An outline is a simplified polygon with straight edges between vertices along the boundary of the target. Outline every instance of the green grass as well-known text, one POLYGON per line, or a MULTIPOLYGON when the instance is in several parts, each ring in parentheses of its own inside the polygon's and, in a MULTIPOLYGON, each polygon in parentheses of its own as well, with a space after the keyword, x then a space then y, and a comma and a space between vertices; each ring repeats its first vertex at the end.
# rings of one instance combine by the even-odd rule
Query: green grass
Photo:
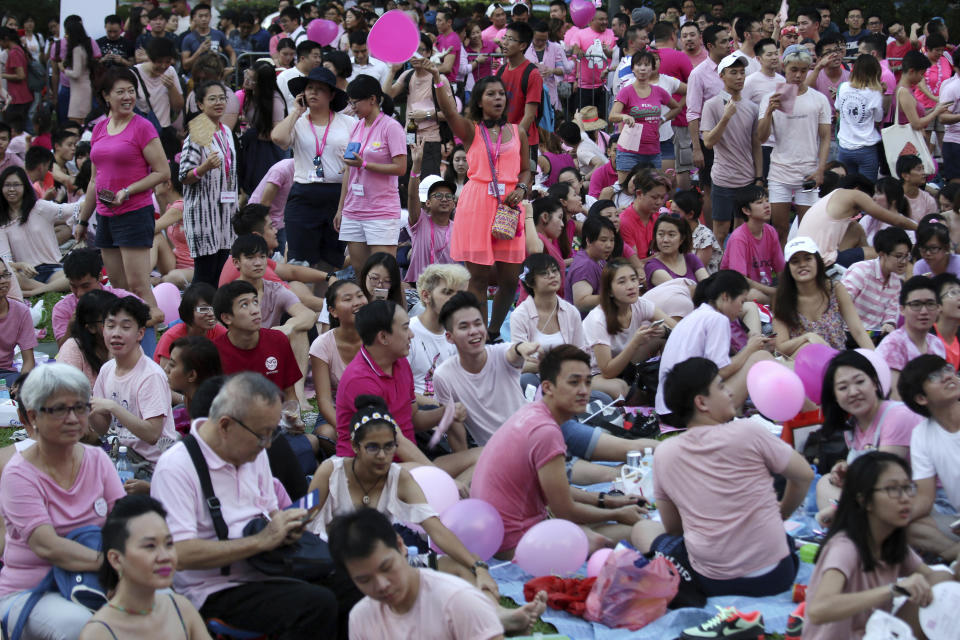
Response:
MULTIPOLYGON (((534 633, 555 634, 559 631, 553 625, 546 622, 541 619, 540 619, 533 626, 531 634, 534 633)), ((500 596, 500 605, 505 608, 512 609, 520 608, 518 604, 512 599, 505 596, 500 596)))

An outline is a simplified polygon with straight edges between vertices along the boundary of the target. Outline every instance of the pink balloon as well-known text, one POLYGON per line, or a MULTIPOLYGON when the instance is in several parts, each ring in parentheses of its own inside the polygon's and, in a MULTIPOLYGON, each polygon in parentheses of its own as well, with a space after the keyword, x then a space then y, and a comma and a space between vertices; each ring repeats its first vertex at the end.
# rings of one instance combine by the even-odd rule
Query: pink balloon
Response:
POLYGON ((431 466, 421 466, 413 469, 410 473, 422 489, 429 504, 440 515, 448 508, 459 500, 459 490, 453 478, 441 469, 431 466))
POLYGON ((369 54, 374 57, 390 64, 399 64, 408 61, 416 52, 419 45, 420 37, 418 28, 411 18, 399 9, 385 12, 375 23, 368 35, 368 44, 369 54))
POLYGON ((536 524, 527 531, 520 540, 515 551, 514 561, 525 571, 533 576, 566 575, 577 572, 586 560, 589 549, 588 539, 584 531, 577 525, 569 521, 557 519, 548 519, 536 524))
POLYGON ((804 403, 804 386, 797 374, 786 367, 772 360, 764 360, 753 365, 747 375, 747 388, 751 399, 759 411, 769 419, 780 422, 790 420, 798 414, 804 403))
POLYGON ((321 19, 313 19, 307 26, 307 31, 308 39, 323 46, 331 44, 337 37, 339 30, 337 23, 329 20, 321 19))
POLYGON ((613 550, 608 548, 604 548, 596 551, 590 558, 587 565, 587 577, 594 577, 599 576, 603 566, 613 550))
POLYGON ((179 290, 173 283, 162 283, 153 288, 153 293, 159 307, 164 314, 164 322, 169 324, 179 319, 179 312, 178 308, 181 300, 181 295, 179 290))
POLYGON ((876 371, 884 396, 886 396, 890 393, 892 380, 890 367, 883 357, 876 350, 862 348, 858 348, 854 350, 865 356, 871 363, 876 371))
POLYGON ((596 5, 590 0, 572 0, 569 4, 570 13, 573 24, 580 28, 585 28, 592 20, 596 11, 596 5))
POLYGON ((825 371, 833 357, 840 352, 824 344, 808 344, 801 348, 796 354, 794 366, 794 371, 800 378, 807 396, 811 401, 818 405, 821 403, 822 385, 825 371))
MULTIPOLYGON (((440 519, 449 530, 454 533, 468 550, 486 561, 497 552, 502 544, 504 535, 504 525, 499 512, 490 504, 482 500, 470 498, 458 501, 443 512, 440 519)), ((440 554, 441 550, 435 546, 435 542, 431 539, 431 546, 440 554)))

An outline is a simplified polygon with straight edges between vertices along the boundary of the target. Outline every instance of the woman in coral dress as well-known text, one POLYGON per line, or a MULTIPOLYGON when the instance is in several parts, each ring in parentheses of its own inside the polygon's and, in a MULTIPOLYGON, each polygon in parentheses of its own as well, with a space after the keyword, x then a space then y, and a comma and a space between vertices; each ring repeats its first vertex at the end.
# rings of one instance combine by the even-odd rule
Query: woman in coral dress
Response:
MULTIPOLYGON (((525 196, 531 173, 528 162, 520 160, 529 158, 527 135, 515 125, 507 124, 505 117, 507 98, 504 86, 498 77, 487 77, 480 80, 473 89, 467 111, 469 119, 459 114, 454 99, 447 88, 437 91, 438 103, 454 134, 461 139, 467 152, 468 180, 460 194, 453 224, 450 255, 453 259, 464 262, 471 275, 469 289, 481 301, 486 300, 486 290, 492 268, 500 285, 494 300, 493 311, 488 324, 488 331, 492 339, 499 337, 500 328, 516 292, 516 285, 525 255, 524 219, 518 219, 516 235, 510 240, 493 238, 491 230, 498 206, 497 189, 500 195, 499 201, 516 208, 525 196), (492 162, 496 175, 490 171, 492 162)), ((431 62, 423 67, 432 72, 435 85, 440 83, 440 74, 431 62)))

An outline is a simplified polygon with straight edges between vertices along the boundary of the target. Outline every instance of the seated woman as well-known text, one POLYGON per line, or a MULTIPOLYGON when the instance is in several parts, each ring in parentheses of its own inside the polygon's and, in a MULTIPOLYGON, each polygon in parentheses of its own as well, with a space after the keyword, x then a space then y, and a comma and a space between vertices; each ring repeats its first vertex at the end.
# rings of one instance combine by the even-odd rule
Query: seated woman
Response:
MULTIPOLYGON (((581 230, 583 216, 587 215, 587 209, 584 205, 582 195, 576 186, 577 182, 559 181, 548 189, 547 196, 559 202, 562 208, 565 234, 564 240, 558 241, 558 245, 565 254, 569 255, 577 232, 581 230)), ((572 168, 564 171, 564 175, 572 175, 572 168)))
POLYGON ((215 292, 214 286, 204 282, 197 282, 189 286, 183 293, 178 310, 179 317, 182 321, 171 326, 165 331, 158 341, 153 358, 160 366, 165 368, 170 357, 171 347, 176 340, 186 336, 202 336, 212 341, 226 333, 226 329, 216 321, 212 303, 215 292))
MULTIPOLYGON (((78 442, 87 431, 90 408, 90 385, 83 373, 68 365, 56 363, 35 367, 19 392, 35 431, 36 444, 14 455, 3 471, 3 481, 0 485, 0 503, 7 531, 3 570, 0 574, 0 609, 7 612, 11 627, 16 624, 27 599, 23 592, 39 584, 55 563, 72 571, 98 571, 102 562, 101 553, 65 538, 68 533, 82 526, 103 526, 107 514, 125 492, 114 465, 101 448, 84 446, 78 442)), ((88 609, 65 598, 56 589, 43 595, 25 621, 24 637, 46 637, 52 627, 63 638, 77 637, 92 614, 88 609)))
POLYGON ((644 164, 638 164, 628 172, 625 178, 608 187, 601 190, 598 199, 601 200, 612 200, 619 211, 622 211, 628 207, 634 202, 636 185, 634 179, 637 174, 648 169, 648 165, 644 164))
POLYGON ((864 453, 849 466, 833 523, 817 555, 816 564, 808 586, 803 639, 822 640, 837 638, 857 640, 863 637, 868 619, 875 610, 891 611, 894 598, 901 594, 907 596, 907 601, 895 614, 910 624, 917 637, 924 637, 919 624, 918 609, 932 602, 931 585, 955 578, 947 572, 933 572, 908 545, 907 532, 913 499, 917 492, 916 484, 912 482, 910 465, 897 455, 882 451, 864 453))
POLYGON ((458 538, 443 523, 427 501, 421 488, 411 474, 399 464, 392 461, 397 445, 398 425, 378 396, 362 395, 356 398, 357 411, 349 422, 354 458, 333 457, 324 461, 317 470, 310 485, 310 490, 319 490, 320 515, 307 527, 325 538, 327 525, 337 516, 368 506, 376 509, 391 519, 406 543, 425 551, 429 548, 427 540, 407 527, 407 523, 420 525, 443 555, 437 558, 437 569, 456 575, 475 584, 497 604, 499 616, 507 631, 526 632, 545 608, 545 594, 518 610, 499 607, 499 594, 496 582, 491 578, 486 564, 477 556, 466 549, 458 538))
MULTIPOLYGON (((878 179, 874 185, 873 199, 880 207, 908 218, 911 217, 910 205, 904 193, 903 186, 896 178, 888 176, 878 179)), ((862 216, 858 222, 864 230, 866 240, 872 247, 874 236, 877 231, 891 225, 871 216, 862 216)), ((914 232, 908 230, 911 240, 915 239, 914 232)))
POLYGON ((587 218, 581 229, 581 243, 584 249, 574 254, 573 261, 567 269, 564 288, 564 298, 576 306, 583 317, 599 303, 599 293, 600 275, 613 250, 616 229, 612 223, 605 218, 596 216, 587 218))
POLYGON ((645 262, 644 269, 648 286, 654 287, 674 279, 690 279, 691 294, 697 283, 709 275, 702 262, 692 251, 692 240, 690 227, 683 218, 664 215, 658 218, 654 226, 653 241, 651 248, 652 256, 645 262))
POLYGON ((917 275, 936 276, 947 271, 960 278, 960 256, 951 251, 951 242, 949 230, 942 216, 938 214, 931 214, 922 219, 916 231, 915 257, 919 258, 914 265, 913 274, 917 275))
POLYGON ((910 438, 914 428, 923 419, 900 402, 885 399, 875 368, 866 357, 855 351, 843 351, 831 360, 825 372, 821 405, 824 417, 822 429, 824 436, 842 433, 849 449, 847 458, 834 464, 829 474, 824 473, 817 485, 818 520, 822 523, 830 523, 843 486, 849 464, 867 452, 876 450, 889 452, 909 461, 910 438))
POLYGON ((637 255, 635 250, 629 245, 625 244, 620 233, 620 220, 619 213, 613 201, 609 200, 598 200, 591 205, 588 215, 598 215, 611 221, 617 232, 614 242, 614 248, 611 254, 611 258, 626 258, 637 270, 638 274, 641 278, 641 287, 646 283, 643 271, 643 264, 637 255))
POLYGON ((89 621, 80 633, 79 640, 115 640, 121 637, 160 638, 185 638, 189 640, 209 640, 210 636, 198 611, 186 597, 170 592, 177 563, 177 552, 165 519, 167 514, 160 502, 146 495, 131 495, 118 500, 102 527, 103 559, 99 571, 100 585, 111 595, 106 607, 102 607, 89 621), (157 596, 158 589, 166 592, 157 596))
POLYGON ((182 186, 179 179, 179 164, 170 163, 170 179, 154 188, 155 196, 163 214, 155 221, 154 230, 155 234, 151 254, 151 262, 162 276, 162 281, 173 283, 179 288, 184 288, 193 280, 194 262, 191 256, 183 227, 183 205, 182 186))
POLYGON ((371 255, 361 269, 357 281, 364 295, 368 301, 377 300, 392 300, 404 309, 408 308, 402 286, 403 282, 398 264, 395 257, 388 253, 378 252, 371 255))
POLYGON ((600 285, 600 304, 590 312, 583 321, 583 330, 586 340, 587 352, 591 354, 592 388, 604 387, 606 392, 613 397, 628 395, 630 388, 627 379, 635 377, 634 365, 641 365, 661 350, 665 342, 666 327, 672 328, 676 324, 674 320, 655 307, 653 303, 640 297, 640 279, 634 266, 622 259, 613 259, 603 270, 600 285))
POLYGON ((334 401, 337 385, 347 366, 361 349, 362 342, 355 326, 355 313, 367 303, 368 299, 362 289, 351 280, 338 280, 329 287, 326 294, 326 301, 331 323, 331 329, 319 335, 311 344, 309 352, 318 408, 320 416, 328 425, 336 425, 336 411, 334 401))
POLYGON ((107 311, 118 297, 107 290, 93 289, 82 295, 78 302, 75 314, 70 326, 69 335, 57 354, 58 361, 75 367, 83 372, 92 386, 96 379, 103 364, 111 358, 104 341, 102 327, 107 311))
MULTIPOLYGON (((527 201, 523 202, 525 217, 525 233, 526 251, 528 257, 537 254, 546 254, 553 258, 557 265, 560 265, 560 290, 563 291, 564 275, 567 264, 564 256, 570 254, 569 240, 564 231, 564 210, 560 201, 549 196, 537 199, 531 203, 527 201)), ((521 302, 526 298, 526 288, 523 288, 520 298, 521 302)))
POLYGON ((0 258, 0 379, 5 380, 8 389, 21 373, 30 371, 34 366, 35 362, 33 350, 38 343, 30 308, 27 304, 9 297, 13 275, 6 261, 0 258), (14 366, 15 347, 20 349, 22 364, 19 372, 14 366))
POLYGON ((739 226, 730 234, 726 243, 726 250, 721 261, 721 268, 730 269, 743 273, 747 277, 751 287, 748 298, 762 304, 769 305, 776 291, 775 285, 777 274, 785 271, 785 262, 776 229, 769 223, 771 218, 771 208, 766 190, 761 186, 749 185, 736 191, 736 214, 745 218, 746 223, 739 226))
POLYGON ((848 330, 858 347, 874 349, 873 343, 863 326, 852 300, 844 287, 833 282, 827 277, 825 265, 815 242, 808 237, 797 236, 786 244, 784 254, 787 267, 781 275, 774 299, 775 314, 773 322, 777 351, 790 357, 806 344, 813 343, 824 344, 841 351, 846 348, 848 330))
POLYGON ((38 295, 51 291, 68 291, 69 284, 62 271, 61 254, 54 226, 59 221, 64 221, 79 213, 79 203, 58 205, 38 198, 24 169, 12 165, 0 173, 0 183, 3 187, 3 196, 0 200, 0 255, 13 257, 9 265, 15 271, 24 294, 28 296, 38 295))
POLYGON ((692 189, 679 191, 674 194, 671 203, 671 213, 685 220, 689 226, 692 234, 692 248, 696 255, 709 273, 714 273, 719 270, 723 254, 723 249, 717 241, 712 230, 701 222, 701 218, 703 206, 703 198, 699 191, 692 189))
POLYGON ((222 375, 222 367, 219 352, 211 340, 203 336, 190 335, 181 337, 174 341, 170 348, 169 357, 165 359, 164 369, 170 387, 173 392, 182 394, 183 407, 174 408, 174 419, 175 427, 182 436, 188 433, 190 428, 191 402, 199 386, 208 379, 222 375))

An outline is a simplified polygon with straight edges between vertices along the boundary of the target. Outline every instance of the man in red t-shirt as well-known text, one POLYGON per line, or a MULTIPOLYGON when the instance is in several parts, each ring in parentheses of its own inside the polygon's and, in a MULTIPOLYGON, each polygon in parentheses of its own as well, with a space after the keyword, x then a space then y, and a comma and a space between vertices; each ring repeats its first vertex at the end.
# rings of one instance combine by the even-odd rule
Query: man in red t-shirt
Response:
POLYGON ((917 28, 912 29, 909 36, 903 23, 899 22, 894 22, 889 25, 888 30, 889 36, 893 38, 893 42, 888 42, 886 49, 886 56, 890 63, 890 67, 895 73, 896 77, 899 81, 902 59, 907 52, 915 48, 919 48, 919 42, 913 43, 916 36, 917 28))
POLYGON ((23 116, 24 122, 28 121, 29 108, 33 100, 33 96, 27 84, 27 71, 28 59, 20 44, 19 38, 15 30, 4 27, 0 29, 0 47, 7 52, 7 62, 0 77, 7 82, 7 91, 10 99, 4 111, 4 117, 8 120, 11 116, 18 115, 23 116))
POLYGON ((542 100, 543 90, 543 80, 538 68, 525 58, 525 54, 533 39, 533 29, 526 23, 511 23, 503 37, 501 47, 504 53, 505 61, 498 74, 502 81, 507 94, 506 118, 509 123, 516 124, 527 133, 532 162, 529 168, 535 172, 538 155, 539 132, 537 126, 537 113, 542 100), (529 75, 525 94, 523 90, 523 76, 528 66, 534 66, 529 75))

